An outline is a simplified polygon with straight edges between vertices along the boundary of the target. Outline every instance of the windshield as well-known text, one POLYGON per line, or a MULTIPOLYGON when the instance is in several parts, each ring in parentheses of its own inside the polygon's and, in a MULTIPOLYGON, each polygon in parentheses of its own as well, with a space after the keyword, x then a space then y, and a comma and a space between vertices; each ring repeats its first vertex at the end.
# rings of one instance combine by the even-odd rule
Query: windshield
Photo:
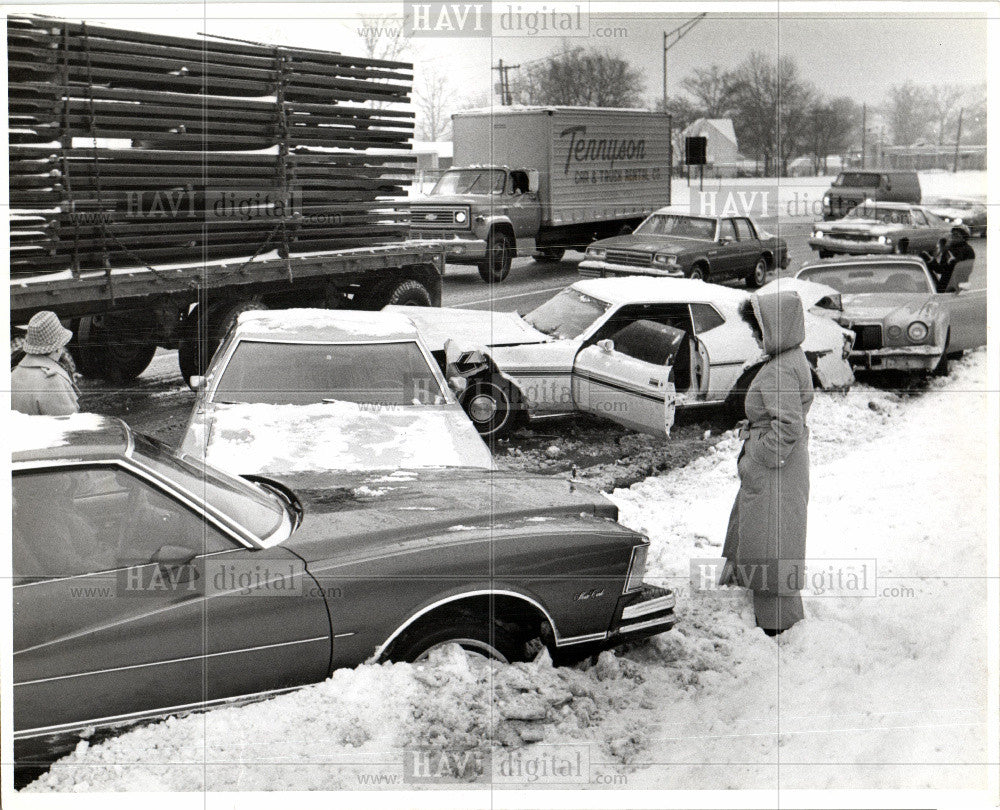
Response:
POLYGON ((867 264, 863 266, 819 266, 803 269, 796 278, 824 284, 844 294, 889 293, 928 293, 935 292, 926 272, 922 267, 915 265, 883 264, 867 264))
POLYGON ((571 287, 564 290, 534 310, 524 316, 524 320, 540 332, 560 338, 575 338, 581 334, 606 312, 610 305, 605 302, 586 295, 571 287))
POLYGON ((846 214, 846 218, 853 219, 875 220, 887 224, 911 225, 912 221, 909 210, 883 207, 863 203, 853 208, 846 214))
POLYGON ((270 537, 289 519, 282 500, 270 492, 243 479, 230 476, 189 456, 179 457, 158 441, 139 434, 134 434, 136 460, 202 499, 236 525, 244 528, 262 540, 270 537))
POLYGON ((668 235, 689 238, 712 240, 715 235, 715 220, 711 219, 671 214, 654 214, 645 220, 634 232, 651 235, 668 235))
POLYGON ((880 175, 876 173, 856 172, 846 172, 840 174, 834 182, 833 185, 837 187, 858 188, 877 188, 880 184, 880 175))
POLYGON ((462 194, 477 194, 502 193, 505 185, 506 174, 503 170, 489 169, 469 169, 449 170, 438 181, 430 192, 431 196, 462 194))
POLYGON ((212 398, 214 402, 232 403, 308 405, 336 401, 387 406, 421 406, 446 404, 447 400, 437 379, 417 343, 413 341, 335 344, 328 343, 308 344, 241 340, 237 346, 224 371, 212 398))

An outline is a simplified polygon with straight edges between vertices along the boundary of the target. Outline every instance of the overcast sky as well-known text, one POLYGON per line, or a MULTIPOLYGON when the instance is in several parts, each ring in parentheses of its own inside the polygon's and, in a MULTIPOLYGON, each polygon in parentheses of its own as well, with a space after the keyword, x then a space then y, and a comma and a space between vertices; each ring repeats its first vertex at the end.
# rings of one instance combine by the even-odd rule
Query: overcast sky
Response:
MULTIPOLYGON (((669 52, 669 93, 679 93, 681 80, 695 67, 715 64, 732 69, 753 50, 792 56, 806 79, 830 95, 845 95, 874 104, 882 103, 889 88, 908 79, 921 83, 978 83, 986 81, 987 32, 982 7, 954 1, 948 14, 930 14, 918 3, 909 3, 907 10, 881 14, 807 13, 756 14, 712 12, 669 52)), ((97 4, 40 3, 4 4, 8 12, 27 11, 182 35, 204 32, 254 40, 361 53, 358 31, 362 14, 385 13, 402 20, 403 3, 351 2, 305 3, 170 3, 164 2, 97 4)), ((539 32, 535 36, 479 38, 414 38, 408 53, 418 71, 434 69, 452 76, 459 96, 483 98, 497 76, 489 70, 500 59, 516 64, 541 57, 564 45, 600 48, 628 59, 646 78, 645 96, 652 104, 662 93, 662 35, 696 14, 655 13, 670 6, 645 3, 588 4, 583 0, 583 9, 591 9, 585 30, 567 39, 539 32), (614 8, 614 13, 594 13, 600 8, 614 8)), ((493 11, 553 9, 556 1, 508 3, 494 0, 493 11)))

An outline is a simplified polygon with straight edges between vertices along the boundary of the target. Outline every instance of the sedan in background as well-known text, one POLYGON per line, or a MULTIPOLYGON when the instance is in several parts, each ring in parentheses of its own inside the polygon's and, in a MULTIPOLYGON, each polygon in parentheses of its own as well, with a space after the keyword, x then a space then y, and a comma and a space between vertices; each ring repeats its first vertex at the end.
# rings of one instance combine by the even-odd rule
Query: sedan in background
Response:
POLYGON ((937 198, 925 203, 926 207, 936 215, 952 225, 961 225, 968 229, 971 236, 985 237, 987 233, 987 209, 985 200, 981 199, 961 198, 937 198))
POLYGON ((788 267, 787 245, 784 240, 766 232, 748 217, 695 216, 684 210, 667 207, 652 214, 637 227, 633 233, 596 241, 587 248, 585 260, 578 267, 584 277, 604 277, 628 275, 641 275, 721 281, 729 279, 743 279, 749 288, 762 286, 770 269, 788 267))
POLYGON ((907 256, 872 256, 822 261, 807 264, 798 273, 795 279, 818 283, 839 291, 842 307, 840 322, 857 335, 849 358, 853 366, 865 369, 890 369, 924 372, 947 370, 948 357, 986 344, 987 289, 965 289, 964 280, 955 275, 947 292, 939 293, 923 259, 907 256))
MULTIPOLYGON (((542 476, 507 475, 468 468, 337 474, 321 470, 242 478, 223 472, 132 432, 121 421, 85 413, 59 418, 13 414, 13 721, 16 765, 45 764, 86 737, 92 741, 135 723, 268 696, 328 678, 334 669, 372 661, 420 659, 440 645, 455 643, 484 662, 524 660, 545 643, 557 663, 670 629, 674 623, 674 594, 643 582, 648 540, 616 522, 617 509, 608 499, 574 482, 542 476)), ((324 448, 334 467, 340 446, 324 448)), ((427 439, 416 430, 406 440, 427 439)))
POLYGON ((808 243, 823 259, 839 254, 867 255, 872 254, 933 254, 949 240, 952 226, 925 206, 898 203, 866 201, 850 210, 843 219, 816 223, 808 243))
MULTIPOLYGON (((629 278, 579 280, 525 316, 487 311, 409 307, 387 307, 412 319, 449 376, 462 376, 469 380, 461 401, 480 433, 497 437, 513 430, 526 415, 579 411, 594 414, 636 430, 662 437, 673 421, 673 408, 723 404, 746 383, 747 369, 762 353, 738 311, 750 292, 690 279, 629 278)), ((811 362, 818 387, 847 388, 854 382, 847 358, 854 335, 830 319, 807 310, 805 351, 811 362)), ((837 292, 825 289, 832 302, 837 292)))

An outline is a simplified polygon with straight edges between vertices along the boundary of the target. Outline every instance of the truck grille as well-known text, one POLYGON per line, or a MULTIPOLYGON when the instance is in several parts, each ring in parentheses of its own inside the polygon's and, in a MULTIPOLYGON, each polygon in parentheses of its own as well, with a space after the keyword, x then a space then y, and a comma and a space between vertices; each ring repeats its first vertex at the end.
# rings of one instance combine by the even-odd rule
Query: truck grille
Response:
POLYGON ((422 207, 413 206, 411 210, 411 227, 418 227, 422 229, 443 228, 447 229, 462 228, 468 228, 470 219, 468 209, 439 207, 422 207), (456 215, 460 212, 465 212, 465 221, 461 223, 456 223, 456 215))
POLYGON ((648 252, 631 250, 614 250, 608 249, 606 253, 605 261, 609 263, 638 267, 648 267, 652 266, 652 254, 648 252))
POLYGON ((853 350, 858 351, 875 350, 883 347, 882 325, 876 324, 854 324, 849 327, 856 334, 853 350))

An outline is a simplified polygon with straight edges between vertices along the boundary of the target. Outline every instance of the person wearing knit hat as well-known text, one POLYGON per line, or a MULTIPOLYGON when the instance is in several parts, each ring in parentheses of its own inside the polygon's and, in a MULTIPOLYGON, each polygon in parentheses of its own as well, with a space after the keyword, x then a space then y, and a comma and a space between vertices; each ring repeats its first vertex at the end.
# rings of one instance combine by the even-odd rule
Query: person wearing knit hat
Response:
POLYGON ((79 391, 71 375, 60 361, 73 332, 63 327, 54 312, 43 311, 37 313, 30 319, 22 348, 26 355, 11 372, 11 396, 12 408, 25 414, 57 416, 79 412, 78 396, 79 391))

